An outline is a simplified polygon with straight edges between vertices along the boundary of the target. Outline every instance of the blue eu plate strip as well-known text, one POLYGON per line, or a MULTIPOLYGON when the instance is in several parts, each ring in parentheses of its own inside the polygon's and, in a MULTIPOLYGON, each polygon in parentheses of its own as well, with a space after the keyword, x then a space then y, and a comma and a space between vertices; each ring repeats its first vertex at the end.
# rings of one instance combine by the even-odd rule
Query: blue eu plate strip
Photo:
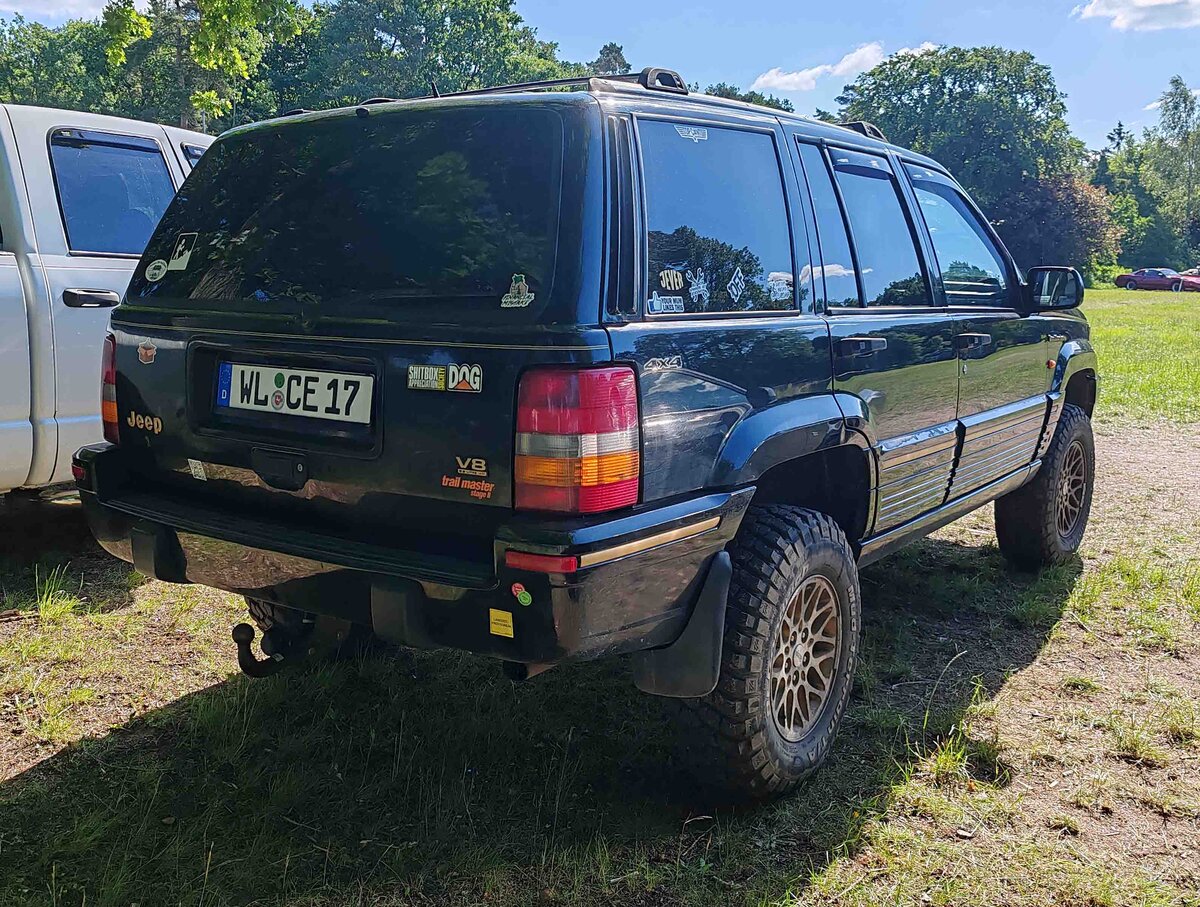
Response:
POLYGON ((228 407, 230 403, 231 384, 232 376, 232 364, 228 362, 221 362, 219 367, 217 387, 216 406, 228 407))

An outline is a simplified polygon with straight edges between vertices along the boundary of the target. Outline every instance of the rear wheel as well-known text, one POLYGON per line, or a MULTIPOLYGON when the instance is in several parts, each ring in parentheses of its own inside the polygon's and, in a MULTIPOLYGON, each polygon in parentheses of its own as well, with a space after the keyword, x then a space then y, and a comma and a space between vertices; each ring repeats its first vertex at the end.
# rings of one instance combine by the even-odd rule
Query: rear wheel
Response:
POLYGON ((1066 562, 1075 554, 1081 543, 1090 513, 1095 467, 1094 441, 1089 417, 1083 409, 1072 404, 1065 404, 1053 438, 1038 474, 1032 482, 995 501, 995 522, 999 547, 1006 558, 1020 568, 1034 570, 1066 562))
POLYGON ((1124 287, 1128 290, 1135 290, 1138 288, 1135 281, 1129 280, 1124 287))
POLYGON ((816 769, 825 758, 847 707, 859 649, 861 602, 856 562, 843 532, 829 516, 788 505, 751 508, 730 551, 734 569, 727 609, 720 681, 708 697, 687 701, 687 707, 697 719, 701 738, 687 741, 690 750, 699 760, 703 781, 738 799, 763 799, 785 793, 816 769))

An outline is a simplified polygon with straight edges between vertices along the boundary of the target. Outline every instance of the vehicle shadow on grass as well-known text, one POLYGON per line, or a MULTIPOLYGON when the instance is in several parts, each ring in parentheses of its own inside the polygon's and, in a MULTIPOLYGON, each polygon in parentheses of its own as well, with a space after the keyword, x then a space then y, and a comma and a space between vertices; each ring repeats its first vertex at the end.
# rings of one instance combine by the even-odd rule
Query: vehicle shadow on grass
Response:
POLYGON ((61 491, 34 495, 15 493, 0 497, 0 614, 21 613, 36 610, 55 594, 69 598, 71 610, 94 611, 114 611, 133 605, 133 590, 146 580, 129 565, 111 557, 96 543, 88 528, 75 492, 61 491))
MULTIPOLYGON (((563 668, 516 687, 502 678, 494 662, 452 653, 420 653, 308 668, 256 682, 239 677, 183 698, 100 739, 85 741, 0 787, 0 903, 111 904, 475 904, 701 904, 758 902, 801 891, 829 860, 856 851, 863 823, 884 810, 891 787, 947 737, 975 699, 993 696, 1008 674, 1034 660, 1079 574, 1077 565, 1034 577, 1008 573, 995 549, 929 539, 864 573, 865 639, 856 697, 828 764, 796 794, 771 807, 716 814, 692 811, 696 798, 677 768, 666 702, 636 693, 621 662, 563 668)), ((969 741, 965 770, 986 783, 1007 784, 1007 770, 984 741, 969 741)))

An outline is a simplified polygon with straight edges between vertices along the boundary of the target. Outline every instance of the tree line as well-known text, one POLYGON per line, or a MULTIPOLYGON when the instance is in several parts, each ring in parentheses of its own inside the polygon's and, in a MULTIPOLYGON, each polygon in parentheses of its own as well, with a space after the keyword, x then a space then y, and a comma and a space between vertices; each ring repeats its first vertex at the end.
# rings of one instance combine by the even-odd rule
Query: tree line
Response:
MULTIPOLYGON (((621 45, 607 42, 592 61, 564 61, 555 42, 543 41, 507 0, 319 0, 310 8, 294 0, 151 0, 143 13, 129 0, 109 0, 99 20, 76 19, 54 29, 19 17, 0 19, 0 101, 92 110, 215 132, 298 108, 315 109, 352 104, 376 96, 403 98, 531 80, 630 72, 621 45)), ((1066 101, 1049 68, 1028 54, 995 47, 945 47, 890 57, 844 88, 837 112, 816 111, 830 121, 869 120, 893 140, 946 164, 977 200, 1021 265, 1072 263, 1094 281, 1107 281, 1122 267, 1190 267, 1200 262, 1200 104, 1184 81, 1176 76, 1158 101, 1158 123, 1137 135, 1119 122, 1100 151, 1089 151, 1066 125, 1066 101)), ((791 110, 790 102, 723 83, 707 87, 708 93, 791 110)))

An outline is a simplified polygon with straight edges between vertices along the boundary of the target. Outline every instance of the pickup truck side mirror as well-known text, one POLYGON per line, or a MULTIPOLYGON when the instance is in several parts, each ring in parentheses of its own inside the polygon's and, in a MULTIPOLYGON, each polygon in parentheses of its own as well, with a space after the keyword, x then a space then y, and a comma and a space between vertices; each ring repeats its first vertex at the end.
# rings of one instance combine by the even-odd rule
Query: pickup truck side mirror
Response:
POLYGON ((1034 311, 1053 309, 1066 309, 1078 307, 1082 303, 1084 296, 1083 278, 1075 268, 1058 266, 1029 268, 1024 289, 1029 310, 1034 311))

